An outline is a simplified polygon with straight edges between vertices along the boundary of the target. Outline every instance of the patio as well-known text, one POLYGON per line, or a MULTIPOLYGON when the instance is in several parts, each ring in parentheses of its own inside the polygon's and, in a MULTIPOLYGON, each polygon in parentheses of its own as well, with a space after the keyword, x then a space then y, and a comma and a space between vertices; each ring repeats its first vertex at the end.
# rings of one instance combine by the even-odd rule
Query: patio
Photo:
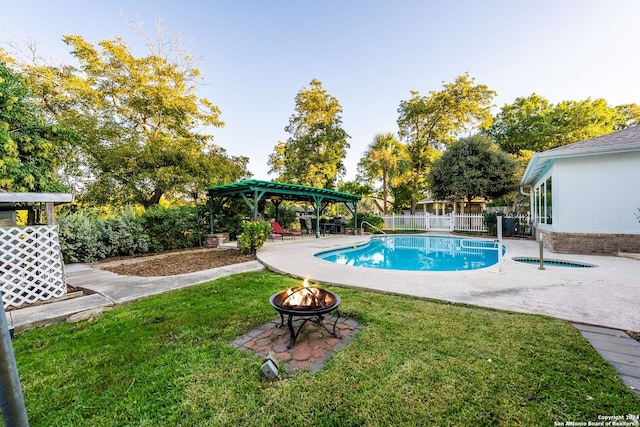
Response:
POLYGON ((570 321, 624 330, 640 331, 640 312, 636 304, 640 299, 640 288, 637 277, 640 272, 640 264, 638 260, 619 257, 544 253, 545 257, 594 264, 599 267, 586 269, 548 266, 543 272, 535 265, 529 265, 511 261, 512 256, 537 257, 540 249, 536 242, 528 240, 504 240, 507 250, 502 274, 496 266, 482 270, 459 272, 417 272, 370 269, 331 264, 314 257, 315 253, 366 242, 369 236, 333 236, 317 239, 288 240, 268 243, 258 253, 259 260, 271 270, 315 281, 444 301, 456 304, 461 304, 527 313, 543 314, 570 321))

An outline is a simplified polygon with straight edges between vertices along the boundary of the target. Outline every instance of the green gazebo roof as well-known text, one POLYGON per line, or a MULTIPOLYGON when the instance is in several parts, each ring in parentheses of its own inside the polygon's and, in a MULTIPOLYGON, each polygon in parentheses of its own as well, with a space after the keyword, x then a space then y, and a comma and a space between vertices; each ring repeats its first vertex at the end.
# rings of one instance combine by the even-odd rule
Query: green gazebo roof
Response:
POLYGON ((320 200, 327 202, 346 202, 357 203, 361 198, 361 196, 341 192, 329 189, 284 183, 256 180, 249 180, 225 185, 208 187, 207 190, 209 197, 246 197, 253 198, 257 195, 261 198, 271 198, 276 197, 286 200, 316 202, 320 200))

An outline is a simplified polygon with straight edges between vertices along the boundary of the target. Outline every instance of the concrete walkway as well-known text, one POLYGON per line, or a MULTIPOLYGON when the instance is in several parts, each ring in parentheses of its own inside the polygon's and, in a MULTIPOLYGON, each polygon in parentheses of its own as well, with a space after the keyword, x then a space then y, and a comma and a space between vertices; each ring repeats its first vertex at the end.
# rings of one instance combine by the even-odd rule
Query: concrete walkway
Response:
POLYGON ((82 313, 88 314, 104 310, 119 304, 130 302, 149 296, 206 282, 237 273, 261 270, 265 267, 256 260, 238 264, 181 275, 158 277, 145 277, 123 276, 107 271, 94 268, 86 264, 73 264, 66 266, 65 270, 68 284, 76 288, 83 289, 91 294, 85 296, 7 312, 6 316, 9 325, 14 327, 17 331, 59 322, 82 313))

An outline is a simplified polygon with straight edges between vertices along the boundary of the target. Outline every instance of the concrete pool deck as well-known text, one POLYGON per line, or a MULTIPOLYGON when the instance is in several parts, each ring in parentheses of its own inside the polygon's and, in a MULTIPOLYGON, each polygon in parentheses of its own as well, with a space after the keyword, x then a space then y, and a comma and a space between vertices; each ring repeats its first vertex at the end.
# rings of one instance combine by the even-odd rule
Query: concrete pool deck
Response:
POLYGON ((340 236, 324 237, 319 239, 309 238, 269 242, 258 252, 258 259, 271 270, 319 282, 393 293, 487 308, 546 315, 575 322, 623 330, 640 331, 640 261, 636 259, 608 256, 557 254, 545 250, 543 259, 557 259, 594 264, 596 268, 572 268, 547 265, 544 271, 537 266, 513 261, 513 257, 539 257, 539 244, 531 240, 505 239, 503 243, 507 246, 502 273, 497 265, 486 269, 455 272, 417 272, 375 269, 347 266, 322 260, 313 256, 318 252, 365 243, 371 236, 340 236))

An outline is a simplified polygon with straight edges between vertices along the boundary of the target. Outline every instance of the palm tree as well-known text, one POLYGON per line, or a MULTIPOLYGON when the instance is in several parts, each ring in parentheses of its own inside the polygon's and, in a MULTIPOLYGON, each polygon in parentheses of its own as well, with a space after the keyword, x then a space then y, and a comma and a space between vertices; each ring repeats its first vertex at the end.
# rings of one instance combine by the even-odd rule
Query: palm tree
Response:
POLYGON ((364 155, 359 164, 360 173, 366 181, 370 182, 382 179, 383 205, 383 214, 387 216, 387 203, 389 186, 391 181, 400 176, 409 164, 409 157, 406 146, 398 141, 392 133, 376 135, 364 155))

